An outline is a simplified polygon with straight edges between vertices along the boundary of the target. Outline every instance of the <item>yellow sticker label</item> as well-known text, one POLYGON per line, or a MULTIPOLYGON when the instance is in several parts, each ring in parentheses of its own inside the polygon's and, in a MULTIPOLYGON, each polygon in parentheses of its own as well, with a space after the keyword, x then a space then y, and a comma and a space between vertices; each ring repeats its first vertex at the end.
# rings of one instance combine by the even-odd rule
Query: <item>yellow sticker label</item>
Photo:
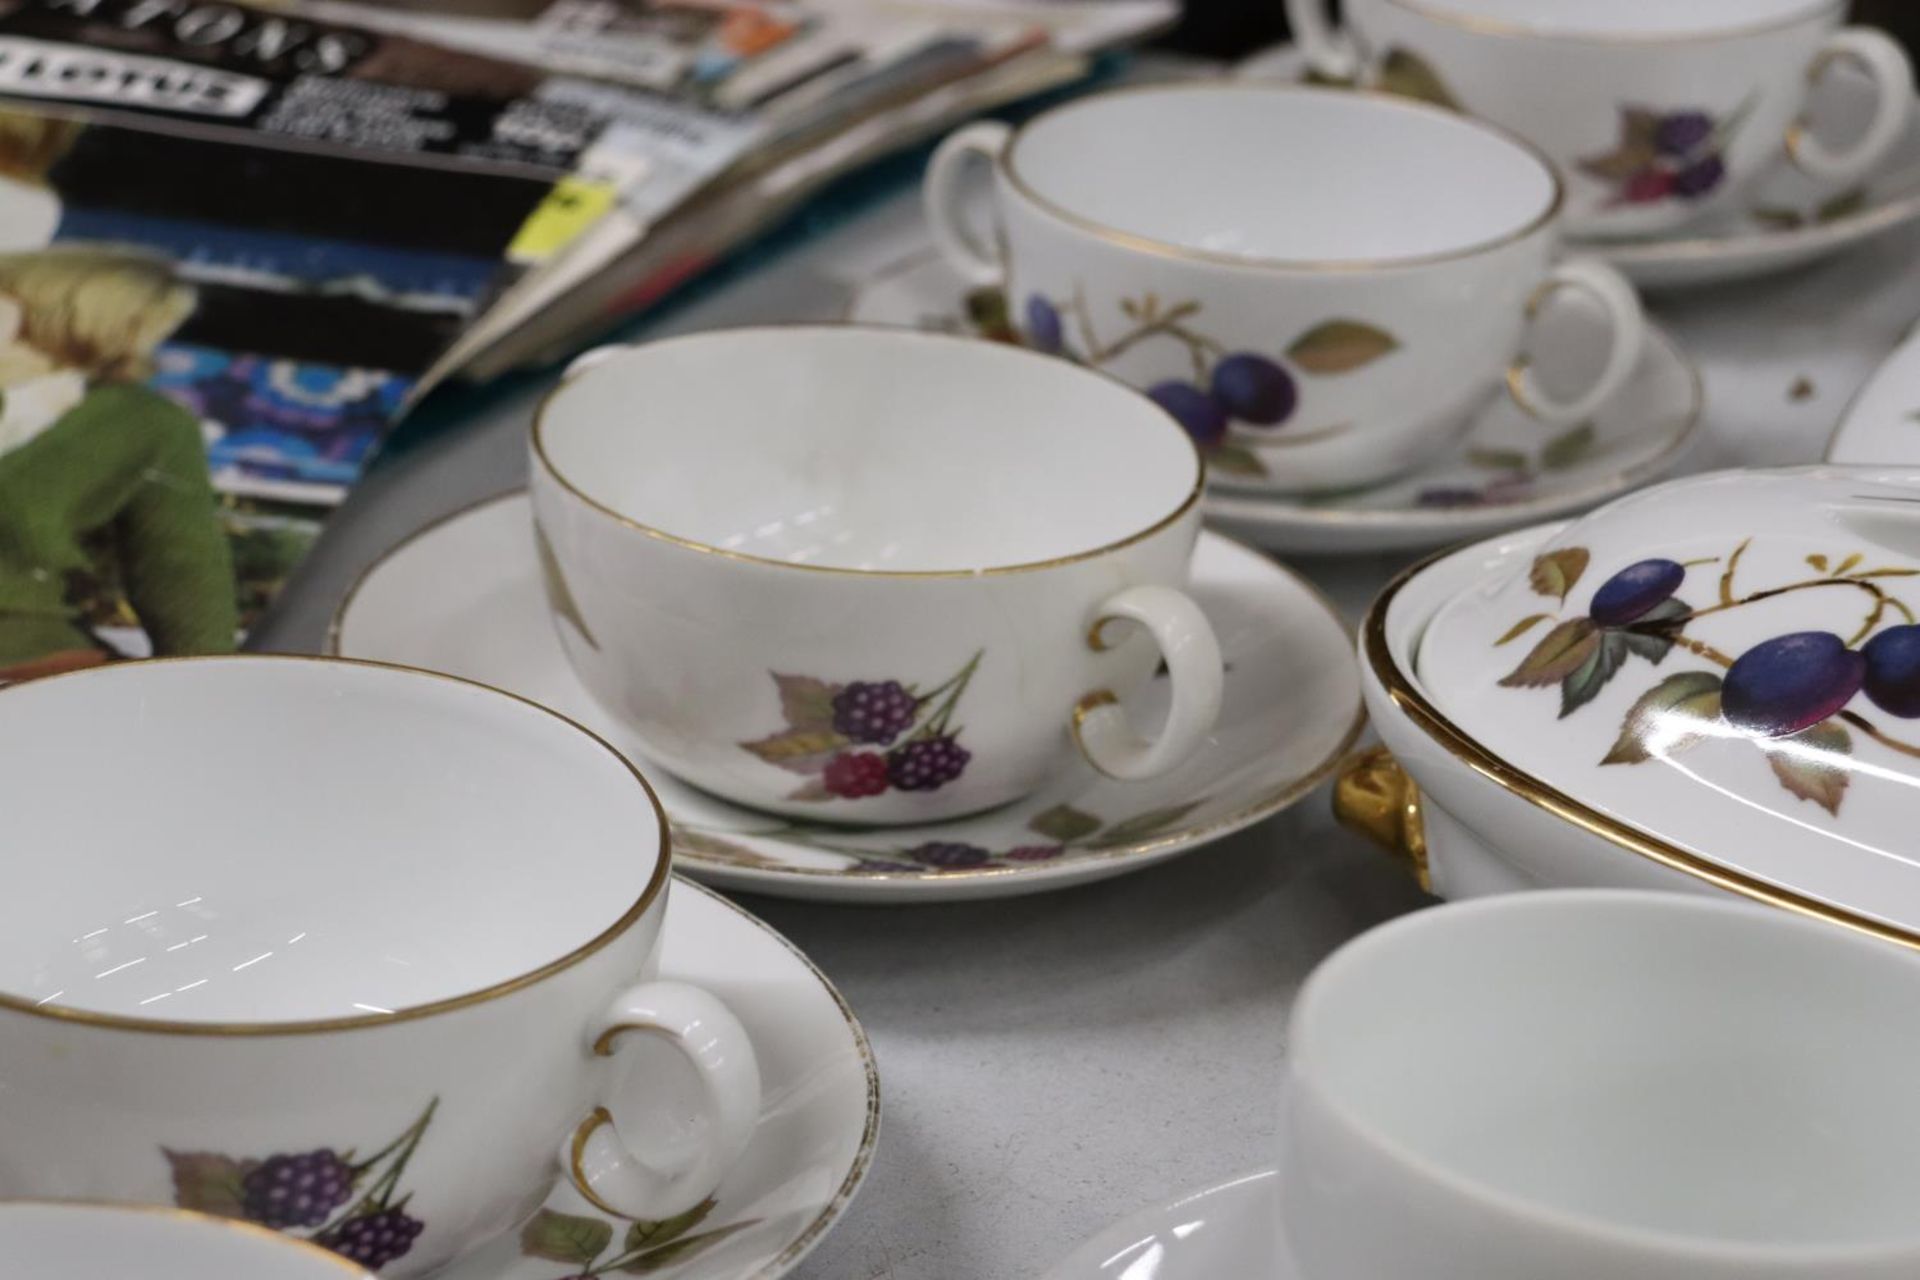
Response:
POLYGON ((561 179, 521 226, 507 250, 509 260, 524 264, 541 262, 563 250, 611 209, 617 196, 617 189, 613 184, 569 176, 561 179))

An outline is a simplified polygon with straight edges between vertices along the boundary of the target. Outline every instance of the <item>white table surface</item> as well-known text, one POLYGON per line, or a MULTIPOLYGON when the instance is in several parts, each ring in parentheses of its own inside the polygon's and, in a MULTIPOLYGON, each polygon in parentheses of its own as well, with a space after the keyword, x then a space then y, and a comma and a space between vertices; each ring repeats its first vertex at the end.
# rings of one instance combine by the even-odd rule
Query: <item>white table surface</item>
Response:
MULTIPOLYGON (((1270 1162, 1287 1008, 1308 969, 1350 935, 1425 901, 1398 865, 1333 824, 1324 789, 1284 815, 1162 867, 1097 885, 1029 898, 946 906, 848 907, 740 898, 807 951, 842 989, 871 1034, 882 1076, 884 1115, 879 1151, 864 1188, 844 1219, 794 1275, 801 1280, 1028 1280, 1119 1215, 1270 1162)), ((1883 239, 1845 258, 1786 277, 1652 304, 1704 370, 1709 403, 1703 437, 1682 469, 1815 461, 1852 393, 1920 313, 1920 230, 1883 239)), ((528 409, 551 376, 491 403, 466 429, 429 443, 367 479, 335 521, 257 644, 276 649, 317 649, 327 616, 351 579, 391 543, 445 512, 522 482, 528 409)), ((671 315, 658 334, 765 320, 837 319, 847 299, 846 283, 921 246, 917 201, 909 193, 671 315)), ((1400 561, 1375 558, 1300 564, 1354 621, 1400 561)))

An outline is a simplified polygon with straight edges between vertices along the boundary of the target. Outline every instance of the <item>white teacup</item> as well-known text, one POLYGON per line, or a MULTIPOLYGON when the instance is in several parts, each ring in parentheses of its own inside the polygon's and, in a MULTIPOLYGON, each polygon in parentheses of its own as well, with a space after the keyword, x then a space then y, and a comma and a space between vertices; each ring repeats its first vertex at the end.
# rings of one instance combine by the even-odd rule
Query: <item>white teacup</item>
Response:
POLYGON ((1636 294, 1620 275, 1594 260, 1553 263, 1562 190, 1549 162, 1503 131, 1437 108, 1392 97, 1320 89, 1203 83, 1125 89, 1069 102, 1019 127, 980 123, 954 133, 936 152, 926 177, 926 207, 937 244, 971 284, 1003 286, 1025 344, 1099 367, 1149 391, 1207 448, 1214 482, 1288 490, 1353 487, 1411 469, 1459 433, 1503 381, 1526 410, 1554 424, 1585 420, 1636 368, 1644 331, 1636 294), (1605 310, 1596 378, 1569 400, 1539 387, 1522 351, 1531 315, 1562 288, 1589 295, 1605 310), (964 218, 965 169, 979 157, 992 161, 997 234, 984 238, 964 218))
POLYGON ((1200 460, 1167 414, 1115 381, 1012 347, 901 330, 830 326, 720 331, 586 354, 539 410, 533 430, 532 502, 557 626, 568 658, 588 689, 635 730, 651 758, 697 784, 748 805, 841 823, 917 822, 984 809, 1028 794, 1077 746, 1093 766, 1121 779, 1152 776, 1174 766, 1204 740, 1218 712, 1223 666, 1207 619, 1182 591, 1199 525, 1200 460), (1120 703, 1165 659, 1172 685, 1169 717, 1151 738, 1133 729, 1120 703))
POLYGON ((0 1201, 0 1273, 20 1277, 51 1277, 60 1280, 370 1280, 370 1274, 331 1251, 290 1239, 281 1233, 232 1219, 150 1206, 51 1201, 0 1201))
POLYGON ((1842 29, 1846 0, 1346 0, 1344 35, 1328 27, 1325 0, 1287 0, 1287 12, 1311 66, 1321 74, 1383 85, 1458 106, 1534 140, 1568 176, 1568 230, 1583 236, 1631 236, 1663 232, 1733 201, 1784 157, 1818 179, 1841 185, 1867 176, 1903 136, 1914 99, 1913 73, 1905 52, 1885 34, 1865 27, 1842 29), (1855 64, 1871 79, 1878 103, 1868 128, 1842 146, 1821 142, 1804 117, 1811 86, 1840 61, 1855 64))
POLYGON ((1920 1274, 1920 1094, 1912 1083, 1920 1051, 1920 960, 1900 949, 1774 909, 1667 893, 1559 891, 1517 895, 1431 909, 1373 931, 1338 952, 1309 979, 1294 1010, 1282 1145, 1283 1230, 1301 1273, 1310 1280, 1893 1280, 1920 1274))
POLYGON ((664 816, 645 781, 609 746, 554 713, 480 685, 400 668, 322 659, 243 657, 142 662, 48 678, 0 690, 0 799, 11 871, 0 939, 0 1195, 160 1203, 247 1219, 316 1241, 389 1276, 420 1275, 527 1218, 564 1174, 587 1199, 637 1218, 671 1217, 708 1196, 749 1139, 760 1106, 757 1065, 744 1030, 712 995, 654 977, 669 879, 664 816))

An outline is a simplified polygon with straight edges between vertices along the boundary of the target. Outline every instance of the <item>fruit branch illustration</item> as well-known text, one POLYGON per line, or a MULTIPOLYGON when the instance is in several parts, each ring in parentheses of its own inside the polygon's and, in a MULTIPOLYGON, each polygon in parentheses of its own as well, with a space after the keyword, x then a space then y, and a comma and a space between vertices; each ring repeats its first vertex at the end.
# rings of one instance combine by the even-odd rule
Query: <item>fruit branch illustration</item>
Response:
POLYGON ((788 797, 800 801, 860 800, 890 791, 934 791, 960 778, 972 756, 958 741, 963 728, 952 724, 961 699, 985 656, 982 649, 944 682, 924 690, 894 679, 831 683, 811 676, 772 673, 787 726, 767 737, 739 744, 765 762, 810 779, 788 797))
POLYGON ((757 1218, 696 1232, 716 1208, 716 1201, 710 1198, 686 1213, 665 1220, 637 1220, 626 1223, 618 1245, 614 1246, 615 1226, 603 1218, 561 1213, 543 1208, 521 1229, 520 1244, 521 1255, 559 1263, 570 1269, 562 1280, 592 1280, 609 1274, 652 1275, 684 1263, 735 1235, 760 1224, 757 1218))
POLYGON ((1671 200, 1698 201, 1721 187, 1727 175, 1724 151, 1755 105, 1751 96, 1722 120, 1704 110, 1692 108, 1664 111, 1633 105, 1619 108, 1619 140, 1612 150, 1579 159, 1580 170, 1612 187, 1610 205, 1646 205, 1671 200))
POLYGON ((375 1153, 359 1159, 351 1149, 322 1148, 300 1153, 272 1155, 264 1159, 241 1159, 213 1153, 162 1151, 171 1168, 176 1203, 179 1207, 249 1221, 287 1233, 308 1232, 306 1238, 375 1272, 409 1252, 426 1224, 406 1212, 411 1195, 396 1195, 405 1170, 427 1132, 439 1101, 436 1097, 407 1129, 375 1153))
POLYGON ((1198 326, 1204 305, 1194 300, 1166 302, 1153 293, 1121 298, 1117 304, 1126 326, 1108 341, 1101 341, 1083 287, 1077 284, 1064 304, 1037 292, 1028 296, 1015 326, 1004 294, 996 289, 977 290, 967 298, 968 321, 979 334, 1100 368, 1151 340, 1183 347, 1192 378, 1169 378, 1150 384, 1146 393, 1172 415, 1206 453, 1211 467, 1232 474, 1261 477, 1269 473, 1254 447, 1295 447, 1331 438, 1352 429, 1352 422, 1285 431, 1302 406, 1302 380, 1352 373, 1400 349, 1396 337, 1369 322, 1335 318, 1310 327, 1277 356, 1231 347, 1198 326))
MULTIPOLYGON (((1896 720, 1920 720, 1920 624, 1912 608, 1883 584, 1920 575, 1920 569, 1897 566, 1863 567, 1864 555, 1806 557, 1815 576, 1743 592, 1736 581, 1750 538, 1725 557, 1683 563, 1655 557, 1620 568, 1594 592, 1586 614, 1567 618, 1540 612, 1521 619, 1494 644, 1509 644, 1545 621, 1555 624, 1501 684, 1523 689, 1559 686, 1562 719, 1594 699, 1633 656, 1657 666, 1677 647, 1725 672, 1692 670, 1661 679, 1632 705, 1603 764, 1633 764, 1668 757, 1711 737, 1743 739, 1761 749, 1784 789, 1837 815, 1850 780, 1854 732, 1898 753, 1920 759, 1920 745, 1887 732, 1851 705, 1858 696, 1896 720), (1848 635, 1815 629, 1778 635, 1733 656, 1688 630, 1711 617, 1795 593, 1836 590, 1864 597, 1864 614, 1848 635), (1720 563, 1715 602, 1695 609, 1678 596, 1692 569, 1720 563)), ((1573 546, 1541 555, 1532 566, 1529 582, 1537 594, 1565 601, 1592 561, 1588 549, 1573 546)))

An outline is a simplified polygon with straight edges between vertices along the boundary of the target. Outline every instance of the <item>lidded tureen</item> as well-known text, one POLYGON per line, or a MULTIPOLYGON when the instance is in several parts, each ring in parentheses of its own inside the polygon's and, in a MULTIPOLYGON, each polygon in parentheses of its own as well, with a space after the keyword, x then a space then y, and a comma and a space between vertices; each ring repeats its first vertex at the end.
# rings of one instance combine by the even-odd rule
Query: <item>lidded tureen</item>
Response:
POLYGON ((1379 753, 1350 769, 1335 800, 1343 816, 1422 860, 1436 890, 1450 897, 1554 884, 1716 886, 1920 945, 1920 469, 1827 467, 1714 473, 1642 491, 1568 524, 1540 527, 1452 552, 1404 574, 1376 603, 1361 640, 1370 709, 1383 738, 1412 781, 1379 753))

